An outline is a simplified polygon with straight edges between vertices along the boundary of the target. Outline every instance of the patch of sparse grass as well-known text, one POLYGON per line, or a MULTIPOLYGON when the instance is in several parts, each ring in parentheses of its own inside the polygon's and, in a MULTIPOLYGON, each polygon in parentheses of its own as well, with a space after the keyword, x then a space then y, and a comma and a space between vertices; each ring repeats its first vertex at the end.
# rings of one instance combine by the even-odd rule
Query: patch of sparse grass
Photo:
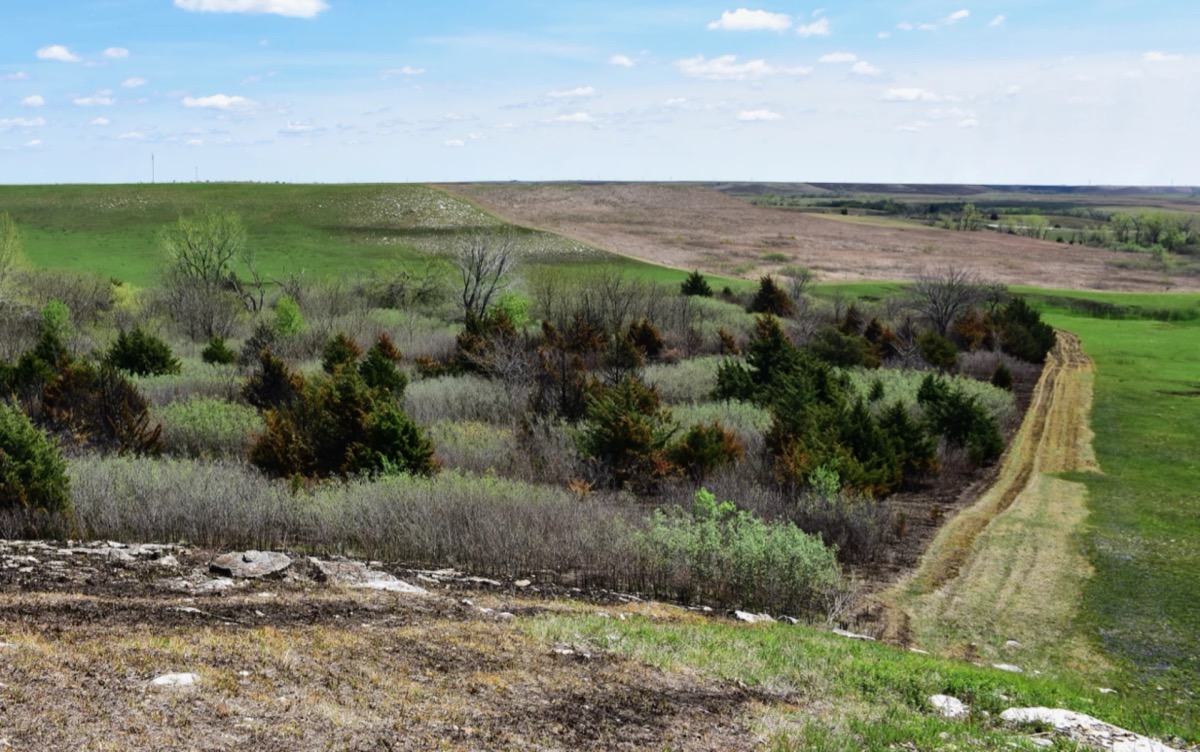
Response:
POLYGON ((852 640, 808 628, 780 625, 744 626, 691 618, 668 621, 636 617, 620 621, 595 616, 551 615, 532 621, 527 628, 538 637, 568 644, 582 644, 628 656, 667 670, 692 670, 708 678, 745 685, 773 697, 789 698, 799 710, 793 715, 772 715, 763 722, 772 729, 773 749, 809 749, 815 741, 820 749, 970 748, 1003 750, 1018 737, 999 724, 995 716, 1010 706, 1041 706, 1070 708, 1144 733, 1197 739, 1197 731, 1172 721, 1151 704, 1128 702, 1075 679, 1020 675, 932 656, 915 654, 879 644, 852 640), (928 700, 933 693, 954 696, 973 707, 972 715, 964 721, 944 720, 933 713, 928 700))

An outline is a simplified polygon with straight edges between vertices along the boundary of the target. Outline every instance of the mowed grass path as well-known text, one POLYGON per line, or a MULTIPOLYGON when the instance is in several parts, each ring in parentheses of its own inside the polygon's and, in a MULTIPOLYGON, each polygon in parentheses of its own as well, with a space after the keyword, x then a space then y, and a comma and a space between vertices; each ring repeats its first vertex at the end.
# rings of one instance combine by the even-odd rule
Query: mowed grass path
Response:
POLYGON ((164 261, 158 237, 165 226, 208 207, 237 212, 246 224, 249 245, 257 255, 262 273, 277 278, 303 270, 307 278, 316 279, 383 271, 424 254, 452 248, 455 237, 465 232, 517 230, 534 266, 570 263, 574 269, 610 264, 651 280, 678 283, 683 273, 609 254, 550 233, 516 228, 469 202, 432 187, 406 184, 358 185, 192 184, 126 185, 0 186, 0 211, 8 212, 19 226, 26 255, 35 267, 98 273, 144 288, 156 284, 164 261))

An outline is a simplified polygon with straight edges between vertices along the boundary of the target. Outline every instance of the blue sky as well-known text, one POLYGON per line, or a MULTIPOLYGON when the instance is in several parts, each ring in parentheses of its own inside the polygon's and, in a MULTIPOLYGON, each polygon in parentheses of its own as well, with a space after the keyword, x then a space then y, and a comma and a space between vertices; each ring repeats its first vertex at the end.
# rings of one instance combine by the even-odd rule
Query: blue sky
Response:
POLYGON ((158 181, 239 180, 322 182, 592 179, 1155 184, 1200 185, 1200 150, 1193 145, 1200 116, 1200 4, 1192 0, 924 0, 808 3, 630 2, 316 0, 9 0, 0 13, 0 183, 149 181, 152 153, 158 181))

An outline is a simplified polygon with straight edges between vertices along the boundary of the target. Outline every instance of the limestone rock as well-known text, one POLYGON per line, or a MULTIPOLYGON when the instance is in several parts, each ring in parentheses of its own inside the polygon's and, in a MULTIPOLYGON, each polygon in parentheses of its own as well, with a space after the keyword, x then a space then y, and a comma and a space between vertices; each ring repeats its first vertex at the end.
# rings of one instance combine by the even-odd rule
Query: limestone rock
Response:
POLYGON ((325 561, 310 557, 310 562, 316 569, 320 579, 349 587, 372 589, 406 594, 423 595, 429 593, 425 589, 405 582, 386 572, 373 569, 361 562, 349 561, 325 561))
POLYGON ((943 717, 951 719, 961 719, 969 716, 970 710, 966 705, 956 698, 946 695, 938 694, 930 697, 929 700, 934 709, 943 717))
POLYGON ((867 641, 875 641, 875 638, 865 635, 855 633, 845 630, 836 628, 831 630, 833 634, 852 639, 867 641))
POLYGON ((223 554, 214 559, 210 565, 210 570, 218 574, 237 579, 252 579, 264 577, 281 572, 289 567, 293 561, 287 555, 276 552, 253 551, 248 551, 223 554))
POLYGON ((154 687, 168 689, 190 687, 198 683, 200 677, 194 673, 168 673, 155 678, 149 683, 154 687))
POLYGON ((992 667, 996 669, 1013 673, 1023 673, 1023 669, 1021 667, 1011 664, 1000 663, 998 664, 992 664, 992 667))
POLYGON ((1083 745, 1113 752, 1179 752, 1163 743, 1107 723, 1091 716, 1063 709, 1035 707, 1031 708, 1011 708, 1003 712, 1000 717, 1005 722, 1016 724, 1043 723, 1053 726, 1057 735, 1083 745))

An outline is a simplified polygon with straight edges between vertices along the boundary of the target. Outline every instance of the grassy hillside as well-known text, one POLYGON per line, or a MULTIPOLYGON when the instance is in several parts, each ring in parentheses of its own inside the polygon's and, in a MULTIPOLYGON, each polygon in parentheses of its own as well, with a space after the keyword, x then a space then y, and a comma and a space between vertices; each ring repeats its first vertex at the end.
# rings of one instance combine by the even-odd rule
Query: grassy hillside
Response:
MULTIPOLYGON (((456 236, 464 232, 512 230, 512 226, 466 201, 430 187, 417 185, 286 185, 206 184, 96 186, 0 186, 0 211, 9 212, 20 228, 26 255, 36 267, 100 273, 139 286, 153 285, 163 260, 158 238, 163 227, 206 207, 236 211, 245 222, 251 244, 266 275, 276 277, 302 270, 309 276, 321 277, 371 273, 421 253, 450 249, 456 236)), ((524 248, 538 266, 568 262, 584 267, 600 264, 615 264, 661 282, 683 279, 677 272, 615 256, 548 233, 520 229, 524 248)))

